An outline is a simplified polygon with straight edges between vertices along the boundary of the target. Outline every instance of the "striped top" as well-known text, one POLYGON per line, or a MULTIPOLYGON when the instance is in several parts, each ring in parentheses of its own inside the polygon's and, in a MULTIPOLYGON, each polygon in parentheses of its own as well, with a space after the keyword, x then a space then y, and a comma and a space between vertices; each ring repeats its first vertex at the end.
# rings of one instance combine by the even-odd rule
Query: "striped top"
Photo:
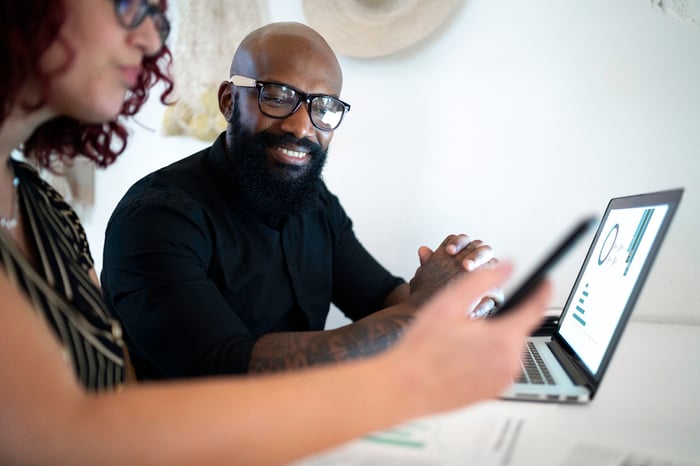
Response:
POLYGON ((36 268, 22 255, 12 239, 0 230, 0 261, 11 281, 25 292, 36 310, 54 331, 63 345, 64 355, 73 367, 81 383, 89 390, 105 390, 121 385, 125 379, 124 353, 120 325, 111 315, 104 305, 100 290, 90 279, 89 272, 93 265, 85 233, 75 212, 55 190, 39 176, 35 169, 24 163, 11 160, 15 175, 19 180, 17 194, 27 236, 38 260, 36 268))

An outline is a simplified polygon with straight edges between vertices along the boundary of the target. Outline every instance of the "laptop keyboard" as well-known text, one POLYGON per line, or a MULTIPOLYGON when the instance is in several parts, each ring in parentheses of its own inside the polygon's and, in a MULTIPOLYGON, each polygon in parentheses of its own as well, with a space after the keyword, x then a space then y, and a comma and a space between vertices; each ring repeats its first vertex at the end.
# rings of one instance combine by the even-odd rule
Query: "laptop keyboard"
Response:
POLYGON ((536 348, 533 342, 528 342, 525 350, 521 358, 522 373, 516 383, 541 384, 548 384, 552 385, 555 383, 540 354, 536 348))

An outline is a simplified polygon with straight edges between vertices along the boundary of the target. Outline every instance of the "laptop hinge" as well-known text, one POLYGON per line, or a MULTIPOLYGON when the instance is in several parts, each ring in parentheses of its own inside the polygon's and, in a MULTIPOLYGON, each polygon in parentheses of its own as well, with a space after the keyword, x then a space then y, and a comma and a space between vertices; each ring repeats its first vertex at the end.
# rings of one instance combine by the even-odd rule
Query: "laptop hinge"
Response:
POLYGON ((578 365, 573 362, 570 355, 554 340, 550 340, 547 344, 552 352, 576 385, 584 386, 593 392, 594 388, 590 380, 578 365))

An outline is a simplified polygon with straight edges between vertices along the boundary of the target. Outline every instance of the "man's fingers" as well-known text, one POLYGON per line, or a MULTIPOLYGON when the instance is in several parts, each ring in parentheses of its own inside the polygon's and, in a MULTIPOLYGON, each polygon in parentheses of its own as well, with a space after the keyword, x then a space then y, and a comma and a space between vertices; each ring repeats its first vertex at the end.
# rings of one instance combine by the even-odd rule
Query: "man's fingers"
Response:
POLYGON ((421 266, 425 264, 430 258, 432 256, 433 252, 429 247, 425 246, 421 246, 418 250, 419 261, 421 266))
POLYGON ((494 257, 494 252, 491 246, 483 243, 471 251, 463 261, 463 266, 465 270, 470 272, 491 261, 494 257))
POLYGON ((448 254, 455 255, 462 251, 466 246, 470 244, 470 237, 464 233, 459 235, 451 235, 447 237, 443 244, 447 243, 445 248, 448 254))
POLYGON ((457 279, 448 286, 433 299, 435 305, 430 307, 445 308, 450 310, 446 311, 460 315, 462 318, 472 310, 474 303, 480 301, 480 297, 484 296, 487 292, 501 285, 512 272, 512 266, 507 263, 500 263, 494 267, 482 269, 457 279))

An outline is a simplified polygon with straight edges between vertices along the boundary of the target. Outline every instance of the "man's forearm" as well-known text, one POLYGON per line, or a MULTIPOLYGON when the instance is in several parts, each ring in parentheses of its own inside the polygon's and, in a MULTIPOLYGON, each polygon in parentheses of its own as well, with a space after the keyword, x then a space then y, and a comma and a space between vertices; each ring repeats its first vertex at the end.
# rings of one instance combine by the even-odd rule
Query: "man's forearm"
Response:
POLYGON ((409 299, 410 295, 410 288, 408 283, 402 283, 402 284, 394 288, 386 297, 384 301, 384 308, 395 306, 409 299))
POLYGON ((340 328, 328 331, 272 333, 261 337, 254 346, 249 366, 249 372, 270 372, 311 366, 330 362, 334 362, 362 357, 385 350, 396 341, 413 318, 414 308, 407 303, 403 303, 375 313, 358 321, 340 328))

